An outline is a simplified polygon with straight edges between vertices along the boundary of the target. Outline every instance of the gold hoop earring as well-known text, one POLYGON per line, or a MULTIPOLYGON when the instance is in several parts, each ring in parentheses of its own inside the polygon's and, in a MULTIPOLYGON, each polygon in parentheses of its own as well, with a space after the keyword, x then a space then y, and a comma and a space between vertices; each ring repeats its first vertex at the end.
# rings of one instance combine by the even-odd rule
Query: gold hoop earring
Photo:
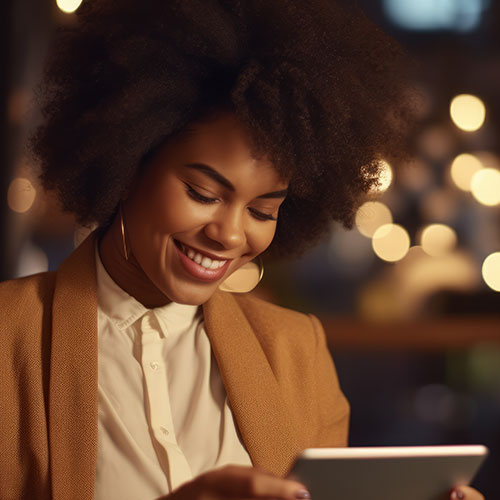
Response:
POLYGON ((247 263, 242 266, 230 275, 218 288, 222 291, 236 293, 247 293, 254 289, 262 279, 264 272, 264 266, 260 256, 254 260, 247 263))
POLYGON ((122 240, 123 250, 125 258, 128 262, 129 256, 126 242, 125 231, 124 219, 122 205, 122 201, 120 201, 119 209, 120 215, 120 220, 121 230, 122 240))

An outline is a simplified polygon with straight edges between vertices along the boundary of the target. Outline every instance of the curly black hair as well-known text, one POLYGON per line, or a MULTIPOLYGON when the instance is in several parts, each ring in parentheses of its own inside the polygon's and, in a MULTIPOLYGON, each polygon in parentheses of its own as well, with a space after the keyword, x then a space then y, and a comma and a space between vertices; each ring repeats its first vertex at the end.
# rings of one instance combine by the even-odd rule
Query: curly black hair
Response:
POLYGON ((335 219, 348 227, 364 195, 376 184, 380 158, 400 155, 404 148, 402 126, 408 115, 401 64, 406 60, 402 49, 357 10, 339 6, 330 0, 96 0, 86 0, 79 9, 76 24, 58 31, 39 92, 44 122, 32 136, 31 149, 39 162, 43 187, 55 190, 64 209, 75 214, 79 223, 107 226, 115 215, 120 198, 128 189, 135 175, 156 148, 191 123, 218 109, 232 110, 248 133, 257 156, 266 155, 286 178, 290 178, 289 193, 280 210, 276 235, 269 249, 280 255, 296 254, 313 244, 335 219))

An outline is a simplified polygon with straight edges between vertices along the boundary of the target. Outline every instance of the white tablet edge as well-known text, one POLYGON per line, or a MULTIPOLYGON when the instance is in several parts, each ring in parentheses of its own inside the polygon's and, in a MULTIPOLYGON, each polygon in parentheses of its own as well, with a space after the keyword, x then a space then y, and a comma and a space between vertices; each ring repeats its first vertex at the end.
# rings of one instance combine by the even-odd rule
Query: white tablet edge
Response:
POLYGON ((362 447, 340 448, 310 448, 305 450, 300 454, 299 459, 303 458, 308 459, 320 459, 339 458, 343 459, 372 458, 422 457, 427 456, 484 456, 488 454, 488 448, 483 445, 447 445, 445 446, 412 446, 390 447, 362 447))

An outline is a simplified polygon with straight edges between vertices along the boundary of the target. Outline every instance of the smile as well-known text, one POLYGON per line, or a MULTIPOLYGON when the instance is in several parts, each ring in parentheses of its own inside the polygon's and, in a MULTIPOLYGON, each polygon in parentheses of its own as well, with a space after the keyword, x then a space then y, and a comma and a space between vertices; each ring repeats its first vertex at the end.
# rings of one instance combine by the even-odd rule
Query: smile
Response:
POLYGON ((191 248, 182 245, 182 250, 184 254, 188 256, 191 260, 207 269, 217 269, 225 264, 228 260, 216 260, 211 258, 196 251, 191 248))
POLYGON ((215 256, 210 254, 202 253, 198 250, 190 247, 174 239, 175 246, 178 251, 181 262, 183 263, 186 270, 193 276, 203 281, 215 281, 221 278, 224 274, 231 260, 225 259, 219 259, 215 256))

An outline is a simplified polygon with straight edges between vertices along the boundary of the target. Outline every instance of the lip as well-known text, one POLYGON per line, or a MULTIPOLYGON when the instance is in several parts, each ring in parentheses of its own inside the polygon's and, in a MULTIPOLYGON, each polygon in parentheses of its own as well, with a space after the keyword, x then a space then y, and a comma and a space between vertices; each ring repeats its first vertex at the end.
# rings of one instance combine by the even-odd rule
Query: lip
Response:
POLYGON ((192 260, 182 252, 177 243, 174 246, 179 256, 179 258, 185 269, 191 276, 196 278, 201 281, 208 282, 213 282, 219 280, 226 272, 232 260, 233 259, 225 259, 215 255, 200 251, 193 247, 177 242, 182 245, 186 246, 203 255, 215 260, 226 260, 225 264, 221 267, 217 269, 207 269, 192 260))

